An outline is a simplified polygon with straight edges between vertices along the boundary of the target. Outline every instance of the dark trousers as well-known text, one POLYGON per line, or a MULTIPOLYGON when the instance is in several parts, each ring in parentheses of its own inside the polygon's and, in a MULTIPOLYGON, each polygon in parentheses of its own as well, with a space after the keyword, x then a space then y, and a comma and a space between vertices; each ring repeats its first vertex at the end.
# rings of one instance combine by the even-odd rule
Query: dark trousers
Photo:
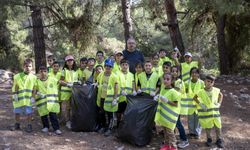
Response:
POLYGON ((42 122, 44 129, 45 127, 48 128, 50 127, 49 123, 49 119, 50 121, 52 126, 54 130, 55 131, 59 129, 59 124, 58 120, 57 115, 56 113, 50 112, 48 115, 42 116, 41 117, 42 122), (48 117, 49 115, 49 118, 48 117))
POLYGON ((103 128, 112 129, 114 126, 114 113, 112 112, 108 112, 104 110, 104 100, 106 99, 101 98, 100 107, 98 109, 99 113, 98 116, 98 120, 99 128, 103 128))
POLYGON ((184 127, 180 119, 180 115, 179 115, 176 126, 178 130, 180 135, 180 139, 183 141, 186 141, 187 139, 184 127))

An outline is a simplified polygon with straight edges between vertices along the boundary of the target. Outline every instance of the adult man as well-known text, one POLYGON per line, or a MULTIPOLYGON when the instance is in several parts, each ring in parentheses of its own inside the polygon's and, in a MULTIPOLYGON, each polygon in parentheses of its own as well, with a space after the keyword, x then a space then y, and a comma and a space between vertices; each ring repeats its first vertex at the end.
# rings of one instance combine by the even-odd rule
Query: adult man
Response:
POLYGON ((129 61, 129 67, 130 73, 131 71, 134 75, 135 73, 135 68, 136 64, 138 64, 140 62, 144 63, 144 57, 142 53, 138 50, 136 48, 136 43, 134 39, 135 38, 129 38, 127 41, 127 49, 123 50, 123 54, 124 58, 125 59, 129 61))

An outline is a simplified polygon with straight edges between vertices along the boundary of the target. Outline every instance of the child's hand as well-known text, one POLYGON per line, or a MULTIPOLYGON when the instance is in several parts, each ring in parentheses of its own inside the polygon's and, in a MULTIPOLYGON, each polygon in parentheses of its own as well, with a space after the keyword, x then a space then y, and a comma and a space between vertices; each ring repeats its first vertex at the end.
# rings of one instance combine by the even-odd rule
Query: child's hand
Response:
POLYGON ((137 94, 139 94, 143 92, 141 91, 143 90, 139 89, 137 90, 137 94))
POLYGON ((126 91, 123 90, 121 93, 124 97, 125 96, 127 95, 126 91))
POLYGON ((14 101, 18 101, 18 94, 14 94, 12 97, 14 101))
POLYGON ((114 106, 118 104, 118 101, 116 97, 112 102, 112 106, 114 106))
POLYGON ((158 101, 159 97, 159 95, 155 95, 157 96, 154 96, 153 100, 154 98, 154 101, 158 101))
POLYGON ((150 92, 150 96, 154 97, 156 93, 152 91, 150 92))
POLYGON ((45 98, 46 96, 46 95, 39 92, 37 92, 37 95, 41 98, 45 98))
POLYGON ((73 88, 73 83, 72 82, 68 82, 67 85, 67 86, 71 88, 72 86, 73 88))
POLYGON ((220 108, 221 104, 219 103, 214 103, 214 104, 216 107, 220 108))
POLYGON ((206 111, 207 111, 207 107, 203 104, 201 103, 199 104, 202 109, 206 111))
POLYGON ((134 89, 133 94, 134 97, 135 95, 136 97, 137 93, 134 89))
POLYGON ((161 95, 159 97, 161 101, 168 103, 169 101, 167 98, 161 95))

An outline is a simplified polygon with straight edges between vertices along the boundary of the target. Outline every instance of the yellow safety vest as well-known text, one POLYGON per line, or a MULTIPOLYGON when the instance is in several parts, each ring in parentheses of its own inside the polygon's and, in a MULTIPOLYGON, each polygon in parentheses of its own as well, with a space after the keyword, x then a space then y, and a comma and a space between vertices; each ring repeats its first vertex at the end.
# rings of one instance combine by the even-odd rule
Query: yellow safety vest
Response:
POLYGON ((158 125, 169 128, 169 129, 173 130, 175 129, 179 114, 180 110, 180 103, 179 105, 180 97, 180 93, 176 91, 176 90, 172 88, 173 89, 167 89, 163 88, 162 90, 161 88, 160 95, 161 95, 167 98, 168 100, 173 101, 177 101, 178 103, 177 107, 175 106, 169 105, 168 103, 162 102, 160 99, 158 103, 157 110, 155 117, 155 123, 158 125))
POLYGON ((83 70, 80 68, 78 68, 77 72, 78 76, 78 80, 81 81, 83 80, 84 74, 84 70, 83 70))
POLYGON ((183 62, 185 63, 181 63, 181 71, 182 79, 184 82, 190 79, 190 72, 191 68, 196 67, 198 68, 198 62, 196 61, 192 61, 192 62, 188 64, 189 63, 183 62))
POLYGON ((183 115, 187 115, 188 113, 188 107, 181 107, 183 106, 188 105, 188 101, 185 101, 186 97, 186 91, 185 84, 181 79, 177 79, 179 80, 176 80, 174 84, 175 88, 178 92, 180 92, 181 99, 180 104, 181 108, 180 110, 180 114, 183 115))
MULTIPOLYGON (((133 92, 133 88, 134 76, 131 72, 129 72, 126 74, 122 73, 124 72, 119 71, 119 74, 118 72, 120 83, 119 81, 120 85, 120 88, 121 92, 124 91, 128 94, 131 94, 133 92)), ((126 96, 122 96, 120 93, 121 96, 119 98, 119 102, 127 101, 126 100, 126 96)))
POLYGON ((158 61, 158 66, 162 67, 163 63, 168 61, 171 62, 171 66, 172 64, 172 62, 169 57, 165 56, 164 58, 160 58, 159 63, 158 61))
MULTIPOLYGON (((120 93, 119 87, 118 81, 119 83, 119 78, 114 74, 112 72, 109 78, 107 90, 107 95, 104 102, 104 110, 110 112, 116 112, 118 109, 118 104, 114 106, 113 107, 112 103, 114 97, 114 93, 115 83, 117 83, 118 85, 118 93, 120 93)), ((99 74, 97 78, 98 86, 97 104, 100 108, 100 103, 101 95, 102 91, 103 81, 104 72, 103 72, 99 74)))
MULTIPOLYGON (((71 71, 65 68, 62 74, 64 74, 64 81, 67 82, 77 82, 78 80, 78 75, 76 71, 72 70, 71 71)), ((71 98, 72 92, 71 93, 71 88, 70 88, 66 86, 61 86, 60 95, 60 101, 67 101, 71 98)))
POLYGON ((156 72, 158 75, 159 78, 163 73, 162 67, 158 66, 159 67, 154 67, 152 68, 152 72, 156 72))
POLYGON ((56 80, 60 80, 62 75, 62 72, 60 71, 58 71, 55 75, 53 71, 48 73, 48 77, 52 77, 58 79, 56 80))
POLYGON ((200 103, 204 104, 207 108, 207 110, 203 110, 200 106, 200 105, 197 106, 198 110, 198 115, 199 121, 203 129, 204 128, 213 128, 215 125, 217 128, 221 128, 222 127, 221 123, 221 119, 219 109, 215 104, 216 103, 218 103, 219 93, 220 93, 220 89, 213 87, 212 91, 211 92, 210 91, 211 95, 210 97, 207 92, 203 89, 197 94, 200 101, 200 103))
POLYGON ((187 98, 183 99, 182 101, 183 101, 181 105, 182 108, 184 109, 188 109, 188 110, 187 114, 190 115, 196 112, 197 109, 195 101, 194 102, 193 98, 200 90, 204 88, 204 82, 201 80, 199 78, 195 84, 194 90, 192 90, 191 84, 191 80, 186 81, 187 89, 188 89, 187 94, 187 98))
POLYGON ((37 83, 36 88, 38 93, 39 92, 45 95, 45 97, 43 98, 36 96, 36 99, 35 104, 36 104, 39 115, 42 116, 46 115, 50 112, 58 113, 60 112, 60 108, 58 96, 58 80, 57 80, 54 78, 49 77, 46 81, 42 81, 39 79, 37 79, 37 83))
POLYGON ((116 73, 120 71, 120 66, 119 63, 118 65, 116 61, 114 64, 114 66, 112 70, 113 73, 116 73))
POLYGON ((141 86, 141 90, 144 92, 149 94, 151 92, 155 92, 157 84, 157 82, 159 78, 157 73, 153 72, 148 80, 145 72, 143 72, 138 75, 138 79, 140 82, 141 86))
POLYGON ((94 68, 98 65, 99 65, 103 66, 104 69, 104 61, 100 64, 96 61, 95 66, 94 64, 94 68))
POLYGON ((12 91, 14 94, 18 94, 18 99, 16 102, 14 99, 13 104, 14 108, 18 108, 24 106, 31 106, 31 100, 30 100, 32 96, 33 89, 35 85, 37 77, 31 73, 30 74, 26 74, 23 72, 21 73, 19 73, 14 76, 14 81, 12 89, 12 91))

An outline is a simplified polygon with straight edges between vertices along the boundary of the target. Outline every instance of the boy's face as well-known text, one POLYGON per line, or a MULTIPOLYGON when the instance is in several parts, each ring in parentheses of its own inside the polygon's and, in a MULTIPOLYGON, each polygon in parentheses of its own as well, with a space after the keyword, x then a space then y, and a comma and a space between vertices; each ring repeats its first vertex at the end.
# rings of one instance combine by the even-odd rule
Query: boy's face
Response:
POLYGON ((143 70, 142 66, 141 65, 137 65, 135 69, 137 73, 141 73, 143 70))
POLYGON ((121 66, 121 68, 123 72, 127 71, 129 67, 128 63, 122 63, 121 66))
POLYGON ((87 66, 87 61, 81 61, 80 63, 80 67, 81 69, 85 69, 87 66))
POLYGON ((101 73, 103 71, 102 67, 97 67, 95 71, 96 71, 97 74, 101 73))
POLYGON ((53 66, 52 67, 54 72, 58 72, 60 67, 59 64, 53 64, 53 66))
POLYGON ((166 52, 164 51, 160 51, 159 53, 159 57, 162 58, 164 58, 166 56, 166 52))
POLYGON ((178 77, 179 73, 177 68, 172 68, 172 71, 171 72, 173 77, 178 77))
POLYGON ((98 61, 100 62, 103 61, 104 58, 102 53, 98 53, 96 56, 98 61))
POLYGON ((209 79, 205 79, 205 87, 208 89, 212 88, 214 84, 214 81, 209 79))
POLYGON ((155 55, 152 59, 152 61, 154 65, 158 65, 159 59, 158 55, 155 55))
POLYGON ((53 59, 49 58, 48 59, 47 61, 50 67, 51 65, 52 67, 53 61, 54 63, 53 59))
POLYGON ((112 69, 112 67, 107 65, 105 65, 104 69, 105 67, 105 73, 111 73, 112 69))
POLYGON ((192 69, 191 78, 197 80, 199 78, 199 74, 195 68, 193 71, 192 69))
POLYGON ((87 67, 93 68, 95 64, 95 61, 93 60, 89 60, 87 64, 89 66, 87 67))
POLYGON ((25 64, 24 65, 24 72, 29 73, 31 72, 33 68, 32 63, 27 63, 25 64))
POLYGON ((43 78, 47 77, 47 70, 39 70, 40 77, 43 78))
POLYGON ((184 57, 185 61, 185 62, 190 63, 192 61, 192 57, 188 56, 186 56, 184 57))
POLYGON ((171 67, 166 65, 163 65, 163 72, 166 73, 171 73, 171 67))
POLYGON ((151 73, 152 68, 152 64, 148 62, 146 64, 145 62, 144 68, 146 72, 147 73, 151 73))
POLYGON ((164 76, 164 85, 168 87, 170 87, 172 82, 171 77, 171 75, 167 75, 169 74, 165 75, 164 76))
POLYGON ((115 59, 118 63, 119 62, 123 59, 123 55, 122 55, 119 53, 115 55, 115 59))

